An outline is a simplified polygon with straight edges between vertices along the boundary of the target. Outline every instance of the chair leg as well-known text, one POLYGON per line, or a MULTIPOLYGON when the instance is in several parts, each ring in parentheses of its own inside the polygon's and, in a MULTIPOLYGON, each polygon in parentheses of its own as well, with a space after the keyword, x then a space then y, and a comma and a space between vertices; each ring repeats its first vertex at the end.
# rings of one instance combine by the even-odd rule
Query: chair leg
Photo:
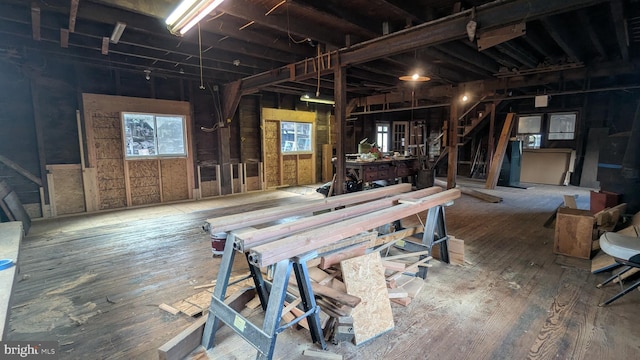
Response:
POLYGON ((598 288, 600 288, 605 285, 609 283, 615 279, 622 275, 628 271, 633 267, 631 266, 626 266, 625 268, 618 273, 613 275, 612 276, 596 286, 598 288))
POLYGON ((600 307, 608 305, 629 292, 634 290, 640 286, 640 280, 639 280, 633 284, 614 296, 603 303, 599 304, 600 307))

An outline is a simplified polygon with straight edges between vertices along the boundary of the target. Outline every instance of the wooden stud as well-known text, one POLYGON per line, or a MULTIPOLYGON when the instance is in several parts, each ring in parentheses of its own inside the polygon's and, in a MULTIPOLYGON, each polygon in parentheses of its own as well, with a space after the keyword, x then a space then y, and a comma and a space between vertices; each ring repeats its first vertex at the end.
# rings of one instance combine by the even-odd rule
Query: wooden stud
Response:
POLYGON ((69 30, 67 29, 62 29, 61 27, 60 32, 60 46, 63 48, 68 48, 69 44, 69 30))
POLYGON ((30 172, 8 158, 0 154, 0 162, 4 164, 12 169, 29 180, 42 187, 42 180, 37 177, 30 172))
POLYGON ((31 7, 31 12, 32 32, 33 40, 37 41, 41 40, 41 26, 40 22, 41 10, 39 6, 34 2, 31 7))
POLYGON ((101 51, 102 55, 108 55, 109 47, 109 37, 104 37, 102 38, 102 42, 101 51))
POLYGON ((69 21, 69 32, 75 32, 75 28, 76 20, 78 9, 79 0, 71 0, 70 10, 69 21))

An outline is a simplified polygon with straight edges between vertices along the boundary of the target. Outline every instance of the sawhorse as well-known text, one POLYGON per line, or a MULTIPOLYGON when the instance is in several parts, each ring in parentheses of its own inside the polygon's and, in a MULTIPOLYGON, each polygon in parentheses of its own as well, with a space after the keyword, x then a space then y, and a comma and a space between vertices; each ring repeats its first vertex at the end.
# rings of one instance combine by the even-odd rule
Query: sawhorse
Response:
MULTIPOLYGON (((401 242, 397 242, 395 246, 410 252, 418 252, 428 250, 428 255, 421 255, 420 260, 432 255, 432 250, 434 246, 439 245, 440 260, 449 264, 448 247, 448 238, 445 219, 444 208, 444 204, 430 208, 427 212, 424 225, 424 229, 420 243, 417 238, 420 234, 413 235, 416 241, 405 240, 401 242)), ((426 279, 428 267, 420 267, 418 271, 418 276, 424 279, 426 279)))
POLYGON ((248 263, 265 316, 262 328, 253 323, 224 303, 227 288, 236 252, 233 246, 235 236, 232 231, 227 237, 207 320, 204 330, 202 341, 203 347, 208 350, 214 347, 215 336, 220 320, 227 325, 259 351, 255 359, 272 359, 275 347, 277 335, 306 317, 309 325, 312 341, 319 344, 324 351, 326 347, 319 318, 319 308, 316 303, 312 290, 306 262, 309 258, 299 258, 283 260, 275 264, 273 275, 273 281, 269 283, 263 279, 260 269, 248 263), (287 289, 292 268, 294 272, 304 313, 288 323, 280 326, 283 307, 288 295, 287 289))

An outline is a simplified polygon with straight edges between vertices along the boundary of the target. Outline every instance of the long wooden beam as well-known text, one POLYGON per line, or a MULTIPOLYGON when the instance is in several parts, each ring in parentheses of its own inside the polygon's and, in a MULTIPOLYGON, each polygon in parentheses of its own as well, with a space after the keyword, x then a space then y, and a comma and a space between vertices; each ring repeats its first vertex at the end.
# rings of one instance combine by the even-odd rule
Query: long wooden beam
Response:
POLYGON ((234 230, 284 218, 327 209, 355 204, 411 191, 411 184, 399 184, 391 186, 365 191, 353 193, 332 197, 325 199, 290 205, 285 208, 279 207, 259 210, 233 215, 224 216, 216 218, 207 219, 206 222, 212 234, 234 230))
MULTIPOLYGON (((337 64, 339 59, 342 66, 359 64, 397 54, 409 52, 421 48, 466 38, 466 26, 472 15, 472 10, 467 10, 453 15, 416 26, 368 41, 357 44, 331 53, 331 64, 337 64)), ((517 0, 506 2, 498 0, 475 8, 476 21, 485 30, 520 22, 525 18, 530 21, 551 15, 575 10, 604 2, 606 0, 568 0, 560 2, 551 2, 547 0, 517 0)), ((318 73, 309 75, 305 70, 305 60, 243 79, 242 93, 246 94, 254 92, 266 86, 298 78, 300 73, 316 77, 318 73)), ((320 77, 329 74, 332 69, 320 69, 320 77)))
POLYGON ((312 251, 367 230, 410 216, 417 214, 430 208, 450 202, 460 197, 460 191, 456 189, 452 189, 419 199, 414 202, 402 204, 344 221, 331 225, 330 229, 322 228, 306 231, 292 236, 255 247, 249 253, 248 259, 252 264, 262 267, 312 251))
POLYGON ((369 202, 339 210, 314 216, 304 218, 293 221, 264 228, 251 230, 250 232, 243 232, 235 236, 234 249, 245 252, 252 248, 285 236, 322 225, 327 225, 379 210, 397 205, 398 201, 402 199, 416 199, 435 194, 443 190, 439 187, 428 188, 369 202))
POLYGON ((4 164, 36 184, 42 187, 42 183, 41 179, 34 175, 32 173, 25 169, 23 167, 4 156, 0 154, 0 162, 4 163, 4 164))

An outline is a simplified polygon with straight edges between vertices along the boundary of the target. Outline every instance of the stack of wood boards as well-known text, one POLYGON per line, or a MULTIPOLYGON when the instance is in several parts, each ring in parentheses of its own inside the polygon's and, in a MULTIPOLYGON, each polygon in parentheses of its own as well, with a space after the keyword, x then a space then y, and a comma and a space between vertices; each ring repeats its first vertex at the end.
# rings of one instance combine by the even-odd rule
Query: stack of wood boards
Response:
MULTIPOLYGON (((312 260, 307 261, 313 290, 321 310, 336 320, 352 317, 356 345, 362 343, 394 328, 383 264, 377 251, 363 256, 371 247, 400 239, 421 229, 405 229, 393 234, 378 235, 370 230, 425 211, 430 208, 448 203, 460 197, 460 191, 456 189, 444 191, 438 186, 411 192, 411 184, 400 184, 387 187, 286 206, 260 210, 238 215, 208 219, 206 226, 212 234, 227 232, 227 242, 233 242, 234 249, 247 254, 251 264, 262 269, 282 261, 311 256, 312 260), (300 217, 292 221, 280 221, 291 216, 300 217), (326 272, 316 267, 318 265, 330 270, 326 272), (281 223, 273 225, 276 220, 281 223)), ((301 310, 294 303, 285 305, 285 314, 301 310)), ((290 282, 289 293, 298 297, 296 283, 290 282)), ((257 308, 259 299, 249 304, 257 308)))

